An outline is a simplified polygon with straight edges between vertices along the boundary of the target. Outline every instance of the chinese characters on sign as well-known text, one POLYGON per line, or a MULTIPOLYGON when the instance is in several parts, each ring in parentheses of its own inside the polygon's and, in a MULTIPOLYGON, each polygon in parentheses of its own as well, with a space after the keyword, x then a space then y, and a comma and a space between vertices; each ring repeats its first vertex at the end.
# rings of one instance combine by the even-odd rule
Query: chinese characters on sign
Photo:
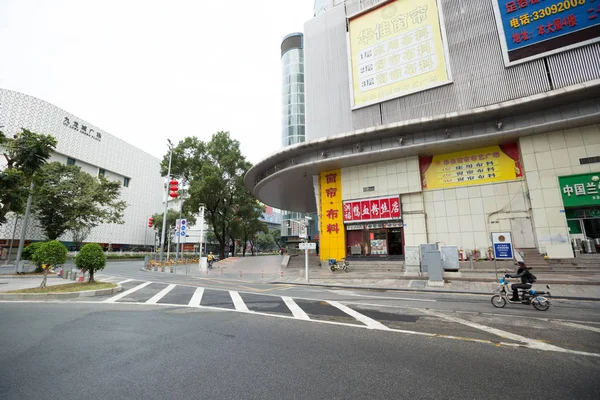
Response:
POLYGON ((401 219, 401 209, 399 196, 397 194, 396 196, 348 201, 343 202, 344 216, 344 223, 362 221, 373 221, 378 220, 401 219))
POLYGON ((492 146, 480 149, 421 158, 420 164, 424 189, 433 189, 512 180, 522 176, 520 161, 517 147, 515 143, 499 146, 492 146))
POLYGON ((450 77, 447 69, 444 44, 440 27, 437 0, 399 0, 390 2, 349 20, 349 46, 352 70, 353 90, 353 107, 357 108, 389 99, 424 90, 450 82, 450 77))
POLYGON ((320 226, 320 255, 322 259, 335 258, 341 259, 345 257, 345 232, 343 223, 342 212, 341 173, 340 170, 321 172, 319 181, 320 189, 320 199, 319 203, 320 214, 319 218, 320 226))
POLYGON ((72 120, 68 117, 64 117, 63 125, 94 139, 94 140, 101 141, 102 133, 86 126, 78 121, 72 120))
POLYGON ((595 206, 600 205, 600 172, 595 172, 597 173, 575 175, 559 177, 559 183, 564 206, 567 207, 590 206, 595 206))
POLYGON ((503 43, 505 64, 509 65, 539 57, 576 46, 580 46, 600 40, 600 3, 595 0, 495 0, 494 5, 497 21, 503 43))

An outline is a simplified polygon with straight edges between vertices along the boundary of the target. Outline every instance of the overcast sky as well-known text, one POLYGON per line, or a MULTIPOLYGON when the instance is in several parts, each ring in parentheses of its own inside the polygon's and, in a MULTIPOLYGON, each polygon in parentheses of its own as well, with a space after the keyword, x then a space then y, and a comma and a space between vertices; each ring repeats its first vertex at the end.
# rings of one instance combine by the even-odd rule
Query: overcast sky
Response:
POLYGON ((281 88, 280 43, 286 34, 303 30, 304 23, 312 17, 314 0, 168 0, 0 0, 0 87, 20 92, 43 99, 160 158, 167 152, 166 138, 176 143, 185 136, 196 136, 207 141, 216 131, 225 130, 241 142, 243 154, 254 164, 281 146, 281 88))

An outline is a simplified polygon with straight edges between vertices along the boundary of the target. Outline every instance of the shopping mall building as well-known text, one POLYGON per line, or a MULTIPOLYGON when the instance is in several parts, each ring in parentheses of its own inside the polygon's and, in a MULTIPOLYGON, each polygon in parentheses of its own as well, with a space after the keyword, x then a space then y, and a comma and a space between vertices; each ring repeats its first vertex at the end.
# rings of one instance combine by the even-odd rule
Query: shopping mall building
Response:
MULTIPOLYGON (((0 128, 8 137, 18 133, 24 128, 37 133, 51 135, 56 138, 58 143, 49 161, 79 166, 84 171, 94 176, 103 175, 108 179, 122 182, 121 199, 127 203, 123 218, 124 224, 103 224, 93 229, 85 241, 100 243, 105 247, 110 246, 114 250, 138 248, 151 248, 154 244, 154 233, 147 225, 149 216, 163 211, 164 181, 160 173, 160 160, 114 136, 86 121, 43 100, 24 94, 8 90, 0 89, 0 128)), ((7 223, 0 225, 0 249, 6 257, 8 245, 12 244, 15 250, 23 228, 23 218, 9 214, 7 223)), ((25 244, 31 241, 41 240, 45 237, 34 217, 26 227, 25 244)), ((69 233, 58 238, 70 248, 75 246, 69 233)), ((5 166, 0 160, 0 169, 5 166)))
POLYGON ((440 243, 487 254, 493 232, 510 233, 517 248, 534 248, 552 257, 573 257, 571 242, 574 238, 600 238, 600 2, 588 0, 480 0, 472 3, 459 0, 382 0, 316 1, 315 17, 305 24, 304 41, 305 142, 287 146, 256 164, 246 175, 246 186, 263 202, 274 207, 301 213, 319 213, 320 259, 360 256, 367 258, 402 258, 405 245, 440 243))

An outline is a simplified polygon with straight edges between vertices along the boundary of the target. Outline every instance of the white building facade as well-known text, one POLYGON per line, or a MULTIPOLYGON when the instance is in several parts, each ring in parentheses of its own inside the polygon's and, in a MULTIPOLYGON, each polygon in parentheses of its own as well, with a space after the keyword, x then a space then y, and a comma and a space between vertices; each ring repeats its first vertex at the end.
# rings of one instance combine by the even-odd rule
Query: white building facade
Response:
POLYGON ((490 250, 492 233, 509 232, 516 247, 558 257, 573 257, 572 239, 600 239, 600 20, 581 3, 543 22, 530 18, 555 2, 488 0, 469 2, 455 0, 350 0, 325 4, 304 27, 305 142, 289 146, 257 163, 246 176, 246 186, 265 204, 296 212, 319 212, 321 258, 369 257, 404 257, 404 247, 440 242, 484 255, 490 250), (397 204, 397 212, 389 212, 392 204, 397 204))
MULTIPOLYGON (((103 175, 108 179, 122 182, 121 199, 127 203, 123 218, 124 224, 103 224, 93 229, 85 242, 95 242, 114 249, 128 249, 136 247, 149 247, 154 245, 154 233, 148 226, 148 219, 151 215, 162 211, 164 194, 164 179, 160 174, 160 160, 114 136, 86 121, 43 100, 24 94, 8 90, 0 89, 0 124, 5 135, 11 136, 25 129, 41 134, 50 135, 57 139, 58 144, 49 161, 75 165, 93 176, 103 175)), ((0 246, 5 248, 9 245, 14 233, 14 247, 16 247, 23 227, 20 217, 15 228, 15 215, 9 215, 6 223, 0 226, 0 246)), ((45 237, 34 217, 27 226, 26 241, 41 240, 45 237)), ((68 244, 72 240, 71 233, 67 233, 58 239, 68 244)))

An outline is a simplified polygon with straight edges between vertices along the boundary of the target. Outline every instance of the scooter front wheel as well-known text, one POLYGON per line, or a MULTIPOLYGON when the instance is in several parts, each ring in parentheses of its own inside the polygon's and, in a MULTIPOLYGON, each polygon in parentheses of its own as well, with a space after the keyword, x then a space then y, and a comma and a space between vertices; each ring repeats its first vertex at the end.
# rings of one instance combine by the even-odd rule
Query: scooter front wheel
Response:
POLYGON ((491 298, 491 302, 494 307, 498 308, 502 308, 506 305, 506 301, 503 296, 499 295, 495 295, 491 298))
POLYGON ((332 265, 330 268, 332 272, 335 272, 336 269, 335 266, 332 265))

